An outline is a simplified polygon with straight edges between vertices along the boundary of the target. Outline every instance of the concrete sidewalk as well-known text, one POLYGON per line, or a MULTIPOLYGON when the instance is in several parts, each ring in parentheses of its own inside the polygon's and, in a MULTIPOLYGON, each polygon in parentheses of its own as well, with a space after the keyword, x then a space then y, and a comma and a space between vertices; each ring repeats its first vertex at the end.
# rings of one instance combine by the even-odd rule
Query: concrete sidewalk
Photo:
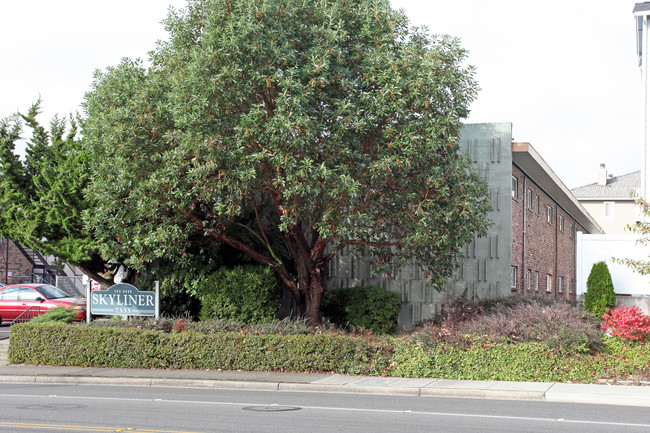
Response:
POLYGON ((353 376, 333 374, 191 370, 128 369, 5 365, 0 367, 0 383, 73 384, 91 384, 160 387, 178 387, 278 391, 291 391, 393 395, 531 400, 637 406, 650 407, 650 386, 641 386, 520 382, 474 381, 439 379, 353 376))

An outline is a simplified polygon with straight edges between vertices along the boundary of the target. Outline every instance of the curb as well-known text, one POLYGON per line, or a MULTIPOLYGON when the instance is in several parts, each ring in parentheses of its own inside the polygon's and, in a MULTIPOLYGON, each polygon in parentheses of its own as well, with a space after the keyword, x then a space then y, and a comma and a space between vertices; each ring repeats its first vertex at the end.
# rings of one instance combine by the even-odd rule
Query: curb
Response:
POLYGON ((100 376, 90 369, 64 372, 58 371, 45 372, 26 371, 22 374, 6 370, 0 373, 0 383, 85 385, 185 388, 256 391, 331 393, 388 396, 400 396, 444 398, 467 398, 542 401, 557 403, 601 404, 643 407, 650 407, 650 387, 642 386, 579 384, 565 383, 466 381, 443 379, 392 378, 336 375, 308 377, 284 376, 273 377, 243 372, 239 376, 221 377, 165 377, 129 376, 122 371, 110 371, 100 376))
POLYGON ((31 375, 5 375, 0 377, 0 383, 57 384, 120 386, 159 387, 211 389, 234 390, 308 392, 405 396, 424 397, 448 397, 536 400, 544 400, 544 393, 535 392, 482 390, 474 389, 441 389, 422 387, 361 386, 349 385, 332 385, 313 383, 272 382, 254 381, 240 381, 200 379, 139 378, 111 377, 98 377, 31 375))

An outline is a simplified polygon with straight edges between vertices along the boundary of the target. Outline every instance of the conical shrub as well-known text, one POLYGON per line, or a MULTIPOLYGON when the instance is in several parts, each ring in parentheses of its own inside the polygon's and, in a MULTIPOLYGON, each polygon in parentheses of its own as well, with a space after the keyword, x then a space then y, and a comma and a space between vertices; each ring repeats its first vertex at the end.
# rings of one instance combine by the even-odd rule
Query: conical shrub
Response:
POLYGON ((600 320, 608 307, 613 309, 616 305, 616 298, 610 272, 606 263, 602 261, 593 265, 587 281, 587 290, 584 303, 586 310, 594 313, 600 320))

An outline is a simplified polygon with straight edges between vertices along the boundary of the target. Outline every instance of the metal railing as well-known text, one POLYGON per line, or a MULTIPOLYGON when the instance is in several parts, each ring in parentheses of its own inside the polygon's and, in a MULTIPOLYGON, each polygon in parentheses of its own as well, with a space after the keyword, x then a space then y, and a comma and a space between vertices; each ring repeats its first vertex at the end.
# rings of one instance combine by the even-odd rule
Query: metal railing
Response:
POLYGON ((81 296, 85 296, 85 287, 82 276, 57 276, 55 286, 63 290, 72 295, 81 296))
POLYGON ((31 307, 30 307, 21 314, 15 319, 11 322, 12 325, 16 323, 26 322, 40 315, 40 307, 38 306, 33 306, 31 307))

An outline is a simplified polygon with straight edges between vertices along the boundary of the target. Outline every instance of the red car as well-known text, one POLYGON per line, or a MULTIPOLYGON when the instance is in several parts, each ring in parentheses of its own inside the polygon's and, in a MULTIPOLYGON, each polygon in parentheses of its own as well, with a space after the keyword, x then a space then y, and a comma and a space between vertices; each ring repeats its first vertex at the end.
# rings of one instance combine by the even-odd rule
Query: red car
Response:
POLYGON ((60 306, 69 307, 74 306, 79 311, 79 315, 74 320, 79 321, 84 320, 86 312, 86 298, 73 296, 59 288, 48 284, 13 284, 0 288, 0 322, 9 322, 26 321, 39 315, 43 314, 53 307, 60 306))

